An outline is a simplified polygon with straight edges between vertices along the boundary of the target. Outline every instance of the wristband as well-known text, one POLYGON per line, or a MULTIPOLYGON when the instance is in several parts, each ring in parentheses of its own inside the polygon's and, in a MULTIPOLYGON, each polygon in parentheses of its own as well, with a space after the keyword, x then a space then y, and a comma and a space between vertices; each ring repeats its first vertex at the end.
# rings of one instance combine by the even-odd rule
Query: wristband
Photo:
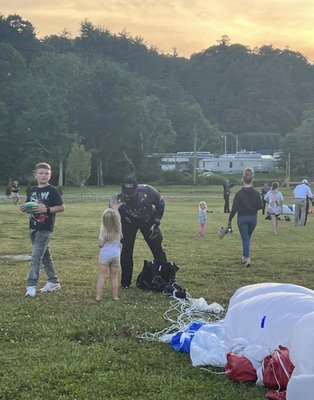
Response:
POLYGON ((47 212, 45 213, 49 216, 51 214, 50 207, 47 207, 47 212))

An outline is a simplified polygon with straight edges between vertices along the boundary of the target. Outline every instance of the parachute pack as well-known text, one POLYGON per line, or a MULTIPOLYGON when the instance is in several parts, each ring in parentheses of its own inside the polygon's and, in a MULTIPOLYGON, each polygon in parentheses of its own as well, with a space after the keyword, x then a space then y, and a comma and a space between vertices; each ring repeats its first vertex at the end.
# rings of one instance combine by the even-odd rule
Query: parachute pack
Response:
POLYGON ((145 290, 150 290, 160 292, 177 297, 184 298, 186 297, 185 289, 178 284, 175 279, 176 273, 179 269, 175 263, 171 262, 164 263, 160 263, 154 260, 150 261, 144 260, 144 264, 142 270, 137 278, 136 284, 140 289, 145 290))

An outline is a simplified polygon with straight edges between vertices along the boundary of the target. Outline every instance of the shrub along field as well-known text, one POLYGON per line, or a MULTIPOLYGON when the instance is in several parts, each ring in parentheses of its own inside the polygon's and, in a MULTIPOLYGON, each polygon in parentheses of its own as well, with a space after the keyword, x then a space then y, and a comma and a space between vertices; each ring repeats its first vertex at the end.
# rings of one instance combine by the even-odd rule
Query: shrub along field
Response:
MULTIPOLYGON (((192 399, 256 400, 265 398, 266 389, 250 384, 239 384, 229 381, 217 368, 210 371, 193 368, 188 354, 175 352, 168 344, 140 340, 136 336, 146 332, 156 332, 169 325, 162 316, 169 307, 169 298, 159 293, 143 292, 135 287, 135 280, 143 265, 143 259, 152 260, 149 250, 140 234, 136 240, 134 282, 130 289, 119 293, 121 301, 113 303, 108 289, 102 304, 95 303, 98 252, 97 243, 100 215, 107 204, 108 196, 120 189, 112 186, 100 189, 64 189, 63 196, 67 211, 58 215, 51 246, 63 291, 46 295, 38 294, 35 299, 24 298, 29 263, 0 258, 0 295, 1 299, 0 330, 1 374, 0 398, 29 400, 40 399, 98 400, 103 399, 192 399)), ((157 187, 166 198, 166 209, 162 224, 164 247, 169 259, 176 262, 180 269, 177 274, 177 279, 193 298, 204 297, 208 303, 217 302, 226 307, 231 296, 238 287, 248 284, 271 281, 299 284, 314 289, 313 249, 314 219, 310 214, 306 227, 295 228, 292 222, 280 221, 278 236, 273 236, 270 223, 261 214, 253 238, 251 252, 252 265, 249 269, 241 265, 241 240, 234 221, 234 233, 221 240, 217 234, 218 229, 227 222, 223 211, 222 186, 199 187, 185 186, 157 187), (198 203, 205 199, 209 209, 206 237, 198 237, 198 203)), ((0 232, 1 244, 0 255, 31 254, 26 217, 8 199, 0 202, 0 232)), ((292 203, 292 189, 283 191, 287 204, 292 203)), ((45 283, 45 272, 41 270, 40 287, 45 283)), ((240 188, 233 187, 232 195, 240 188)))

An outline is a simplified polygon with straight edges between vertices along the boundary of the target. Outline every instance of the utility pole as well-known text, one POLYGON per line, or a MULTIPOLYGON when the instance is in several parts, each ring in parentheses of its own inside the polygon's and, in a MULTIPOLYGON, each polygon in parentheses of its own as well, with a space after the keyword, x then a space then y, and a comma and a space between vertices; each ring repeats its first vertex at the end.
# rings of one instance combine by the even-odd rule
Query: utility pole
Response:
POLYGON ((290 177, 291 171, 291 156, 289 151, 288 156, 288 160, 286 162, 286 188, 290 188, 290 181, 291 175, 290 177))
POLYGON ((289 151, 288 156, 288 187, 290 187, 291 173, 291 155, 289 151))
POLYGON ((227 139, 226 135, 224 135, 220 136, 224 138, 224 154, 227 154, 227 139))

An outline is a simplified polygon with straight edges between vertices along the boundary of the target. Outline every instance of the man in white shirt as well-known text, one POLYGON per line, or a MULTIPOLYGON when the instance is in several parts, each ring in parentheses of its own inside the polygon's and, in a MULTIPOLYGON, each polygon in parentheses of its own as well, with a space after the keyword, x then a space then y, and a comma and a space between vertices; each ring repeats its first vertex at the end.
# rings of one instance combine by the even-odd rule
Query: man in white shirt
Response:
POLYGON ((295 208, 294 225, 297 226, 304 226, 305 222, 306 212, 306 205, 307 199, 313 200, 313 195, 309 186, 308 182, 305 178, 301 184, 297 185, 294 190, 295 204, 295 208))

